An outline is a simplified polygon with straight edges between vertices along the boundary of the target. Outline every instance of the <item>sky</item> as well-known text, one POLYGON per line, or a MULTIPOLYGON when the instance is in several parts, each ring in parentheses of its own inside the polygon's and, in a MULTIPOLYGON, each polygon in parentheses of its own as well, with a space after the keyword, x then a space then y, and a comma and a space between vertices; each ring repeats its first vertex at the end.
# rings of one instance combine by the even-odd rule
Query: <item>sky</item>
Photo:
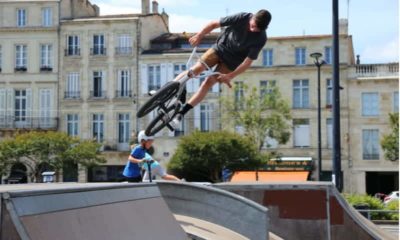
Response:
MULTIPOLYGON (((332 34, 332 0, 326 0, 158 0, 160 13, 164 10, 169 16, 170 32, 199 32, 206 23, 212 20, 217 20, 224 16, 242 12, 255 12, 262 8, 270 11, 272 15, 272 20, 267 32, 270 37, 309 35, 332 34)), ((399 61, 399 0, 339 0, 339 17, 349 19, 349 34, 352 35, 355 54, 360 54, 361 63, 386 63, 399 61)), ((90 2, 99 6, 101 15, 135 13, 141 13, 141 0, 90 0, 90 2)))

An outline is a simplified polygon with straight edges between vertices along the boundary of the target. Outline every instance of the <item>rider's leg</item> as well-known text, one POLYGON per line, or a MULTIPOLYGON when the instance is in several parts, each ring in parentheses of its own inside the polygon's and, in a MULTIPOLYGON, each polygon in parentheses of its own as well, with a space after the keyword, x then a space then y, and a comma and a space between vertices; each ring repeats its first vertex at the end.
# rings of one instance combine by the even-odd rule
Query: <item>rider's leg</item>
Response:
MULTIPOLYGON (((187 80, 181 78, 191 78, 198 75, 206 69, 206 67, 202 64, 198 62, 191 68, 192 69, 183 72, 178 75, 174 80, 174 81, 187 80)), ((186 101, 186 88, 185 88, 182 93, 179 100, 183 103, 187 102, 186 101)))

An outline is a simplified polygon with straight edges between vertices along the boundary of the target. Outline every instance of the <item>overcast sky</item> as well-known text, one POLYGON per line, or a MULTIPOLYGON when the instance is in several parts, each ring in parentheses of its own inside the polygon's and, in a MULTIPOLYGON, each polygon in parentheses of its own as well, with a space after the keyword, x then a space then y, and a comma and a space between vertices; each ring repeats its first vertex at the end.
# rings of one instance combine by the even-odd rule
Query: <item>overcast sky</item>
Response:
MULTIPOLYGON (((268 9, 272 15, 272 20, 268 32, 268 36, 287 36, 319 34, 332 34, 332 0, 326 0, 158 0, 160 13, 163 9, 170 17, 170 32, 198 32, 208 21, 239 12, 255 12, 260 9, 268 9)), ((349 32, 353 37, 355 54, 361 54, 361 63, 383 63, 399 61, 399 5, 398 0, 339 0, 339 18, 349 18, 349 32)), ((89 0, 94 4, 100 6, 100 15, 114 14, 139 13, 141 8, 141 0, 89 0)))

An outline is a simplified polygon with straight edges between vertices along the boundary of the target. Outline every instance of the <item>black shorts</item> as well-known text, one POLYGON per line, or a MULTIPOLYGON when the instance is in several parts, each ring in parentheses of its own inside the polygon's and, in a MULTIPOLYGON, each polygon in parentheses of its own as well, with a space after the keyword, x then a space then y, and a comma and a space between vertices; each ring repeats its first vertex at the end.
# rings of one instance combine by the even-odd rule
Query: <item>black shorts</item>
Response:
POLYGON ((132 182, 141 182, 142 181, 142 177, 140 176, 136 176, 138 177, 125 177, 125 181, 132 182))

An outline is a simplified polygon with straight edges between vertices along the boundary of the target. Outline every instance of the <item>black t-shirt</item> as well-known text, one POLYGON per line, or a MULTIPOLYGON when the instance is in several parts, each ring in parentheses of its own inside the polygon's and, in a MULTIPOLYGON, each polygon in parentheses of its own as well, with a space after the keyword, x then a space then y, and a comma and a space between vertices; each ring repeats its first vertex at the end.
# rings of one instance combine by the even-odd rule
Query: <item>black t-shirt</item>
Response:
POLYGON ((225 17, 220 19, 220 23, 221 27, 226 27, 225 29, 218 38, 216 44, 212 45, 218 55, 227 66, 232 70, 236 69, 244 60, 247 57, 253 60, 257 59, 259 53, 267 41, 266 31, 254 32, 249 32, 249 22, 253 14, 249 13, 239 13, 234 15, 225 17))

